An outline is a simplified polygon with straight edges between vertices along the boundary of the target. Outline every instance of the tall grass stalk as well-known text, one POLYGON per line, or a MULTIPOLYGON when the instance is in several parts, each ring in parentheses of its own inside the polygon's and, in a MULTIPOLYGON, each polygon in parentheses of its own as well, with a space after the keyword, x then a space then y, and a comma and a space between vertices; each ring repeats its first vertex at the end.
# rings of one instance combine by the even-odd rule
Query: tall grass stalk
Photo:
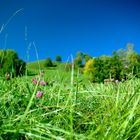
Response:
POLYGON ((0 33, 1 34, 5 29, 11 21, 16 15, 22 11, 23 11, 23 8, 22 8, 18 10, 11 15, 13 16, 10 16, 6 23, 1 26, 0 33))

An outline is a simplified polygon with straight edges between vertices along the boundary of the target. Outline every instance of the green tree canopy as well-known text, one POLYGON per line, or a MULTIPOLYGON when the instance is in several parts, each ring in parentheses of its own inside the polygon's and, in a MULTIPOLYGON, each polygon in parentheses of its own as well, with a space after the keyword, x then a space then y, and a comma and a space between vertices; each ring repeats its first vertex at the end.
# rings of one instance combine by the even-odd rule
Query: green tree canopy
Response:
POLYGON ((134 45, 129 43, 128 45, 127 43, 127 48, 125 49, 121 49, 112 53, 114 54, 111 56, 103 56, 91 59, 89 59, 86 63, 84 68, 84 72, 91 81, 96 82, 103 82, 105 78, 106 79, 113 78, 114 80, 118 80, 120 81, 123 79, 128 79, 130 75, 134 75, 136 77, 140 77, 139 70, 140 72, 140 55, 135 52, 134 49, 134 45))
POLYGON ((81 52, 77 52, 76 54, 76 58, 74 60, 74 64, 79 67, 81 67, 83 63, 83 53, 81 52))
POLYGON ((48 57, 45 62, 45 66, 48 67, 52 67, 53 65, 53 63, 50 57, 48 57))
POLYGON ((13 50, 0 50, 0 63, 1 67, 0 72, 1 74, 10 73, 14 76, 22 75, 25 74, 26 66, 26 64, 23 60, 19 59, 18 54, 13 50))
POLYGON ((88 60, 92 59, 92 57, 90 55, 86 54, 84 54, 84 59, 85 63, 89 61, 88 60))
POLYGON ((61 62, 62 61, 62 57, 59 55, 56 56, 56 61, 59 62, 61 62))

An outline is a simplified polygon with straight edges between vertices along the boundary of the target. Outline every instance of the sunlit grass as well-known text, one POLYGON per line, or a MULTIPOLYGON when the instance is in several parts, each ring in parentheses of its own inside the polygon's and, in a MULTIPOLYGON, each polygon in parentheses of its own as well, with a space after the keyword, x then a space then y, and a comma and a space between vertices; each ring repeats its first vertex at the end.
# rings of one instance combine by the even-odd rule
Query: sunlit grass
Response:
POLYGON ((124 83, 104 85, 105 84, 97 84, 91 83, 82 78, 75 73, 73 84, 71 84, 71 72, 64 73, 58 70, 55 70, 55 73, 47 70, 44 79, 50 83, 50 84, 45 87, 41 87, 38 85, 33 85, 31 79, 33 77, 22 77, 13 79, 10 81, 5 81, 5 79, 0 79, 0 135, 0 139, 16 139, 20 138, 25 139, 81 139, 122 139, 120 140, 129 139, 139 139, 140 137, 139 129, 140 121, 139 117, 140 115, 140 84, 139 86, 140 80, 139 79, 135 79, 124 82, 124 83), (36 98, 35 94, 38 88, 43 91, 43 98, 36 98))
MULTIPOLYGON (((39 67, 38 62, 27 64, 28 71, 24 77, 20 77, 9 80, 11 81, 6 81, 4 77, 0 77, 0 140, 8 140, 23 139, 30 140, 28 139, 47 140, 54 139, 59 140, 68 139, 75 140, 136 140, 140 139, 140 79, 133 79, 117 84, 113 83, 108 85, 93 83, 89 82, 79 71, 72 69, 72 71, 65 71, 65 67, 64 64, 57 64, 57 67, 49 68, 44 67, 44 61, 40 61, 39 67), (46 86, 33 85, 31 78, 38 74, 40 70, 44 70, 46 75, 42 78, 50 84, 46 86), (38 98, 34 95, 36 95, 37 90, 41 90, 43 93, 43 98, 38 98)), ((23 11, 20 9, 11 16, 6 23, 1 26, 0 31, 0 35, 9 23, 18 12, 23 11)))

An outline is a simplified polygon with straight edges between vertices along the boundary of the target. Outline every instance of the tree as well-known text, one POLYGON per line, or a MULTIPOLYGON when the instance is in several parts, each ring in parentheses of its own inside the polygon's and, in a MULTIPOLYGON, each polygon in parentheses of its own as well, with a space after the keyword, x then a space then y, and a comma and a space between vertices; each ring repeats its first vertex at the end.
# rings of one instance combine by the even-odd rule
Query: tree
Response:
POLYGON ((26 63, 21 59, 17 59, 16 61, 15 59, 15 63, 14 66, 16 70, 15 76, 16 74, 16 76, 20 75, 24 75, 26 70, 26 63))
POLYGON ((23 60, 19 59, 18 54, 13 50, 0 50, 0 61, 1 67, 0 72, 3 76, 5 73, 11 73, 13 77, 14 76, 23 75, 25 74, 26 67, 26 64, 23 60))
POLYGON ((93 58, 95 59, 90 59, 85 65, 84 70, 84 74, 93 82, 103 82, 105 78, 106 79, 113 78, 117 80, 120 80, 121 79, 120 74, 121 76, 121 69, 122 67, 121 62, 118 58, 118 56, 114 54, 112 57, 105 56, 101 57, 93 58))
POLYGON ((103 61, 99 58, 93 58, 95 59, 90 59, 85 65, 84 70, 84 74, 93 82, 102 82, 104 78, 103 69, 103 61))
POLYGON ((74 63, 75 65, 81 67, 82 65, 82 58, 79 56, 75 58, 74 63))
POLYGON ((124 77, 126 80, 127 76, 128 75, 132 74, 136 75, 138 73, 139 65, 139 56, 134 50, 134 45, 130 43, 128 43, 126 49, 121 49, 117 51, 116 52, 116 53, 121 61, 123 66, 122 67, 121 73, 122 77, 124 77))
POLYGON ((110 65, 110 70, 111 78, 114 78, 116 80, 121 80, 122 79, 121 74, 121 73, 123 66, 122 60, 120 60, 118 54, 115 52, 114 52, 110 62, 111 62, 110 65))
POLYGON ((87 61, 84 68, 84 73, 88 78, 89 79, 92 81, 94 81, 95 77, 94 78, 94 73, 95 69, 94 64, 95 63, 94 59, 91 59, 87 61))
POLYGON ((88 60, 92 59, 92 57, 90 55, 84 54, 84 59, 85 63, 89 61, 88 60))
POLYGON ((63 61, 62 60, 61 56, 59 55, 56 56, 56 61, 59 62, 63 61))
POLYGON ((74 64, 79 67, 82 67, 83 61, 83 53, 81 52, 77 52, 76 57, 74 60, 74 64))
POLYGON ((102 82, 105 80, 103 79, 108 79, 113 78, 114 80, 118 80, 120 81, 124 79, 127 79, 133 75, 136 77, 140 77, 139 70, 140 72, 140 55, 139 55, 134 51, 134 47, 132 43, 131 45, 130 42, 127 46, 127 49, 121 49, 112 53, 114 54, 111 56, 102 56, 97 58, 89 59, 86 63, 84 69, 84 74, 93 82, 102 82))
POLYGON ((48 67, 52 67, 53 65, 52 61, 50 57, 48 57, 45 62, 45 66, 48 67))

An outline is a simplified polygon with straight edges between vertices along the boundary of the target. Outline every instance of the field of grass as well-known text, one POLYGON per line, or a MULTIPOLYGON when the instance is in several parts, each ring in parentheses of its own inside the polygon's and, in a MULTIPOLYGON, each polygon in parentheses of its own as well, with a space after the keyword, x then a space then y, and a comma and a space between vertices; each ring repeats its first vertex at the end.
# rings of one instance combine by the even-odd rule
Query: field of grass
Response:
MULTIPOLYGON (((92 83, 89 81, 81 74, 77 71, 73 71, 67 72, 61 69, 56 68, 52 69, 45 69, 45 75, 39 78, 46 81, 50 84, 45 86, 35 85, 32 82, 32 78, 36 76, 27 76, 15 78, 7 82, 4 78, 0 78, 0 140, 13 140, 17 139, 26 140, 32 139, 39 140, 89 140, 135 140, 140 139, 140 79, 136 79, 134 78, 124 82, 116 84, 114 83, 106 85, 102 84, 92 83), (37 98, 36 95, 37 91, 42 91, 43 93, 42 98, 37 98)), ((34 68, 28 65, 28 68, 34 68)))
MULTIPOLYGON (((38 74, 40 70, 46 71, 50 71, 51 70, 50 74, 51 73, 53 72, 51 71, 55 71, 55 72, 59 70, 59 71, 62 70, 64 72, 66 64, 65 63, 61 63, 53 62, 54 66, 55 67, 47 67, 46 69, 45 64, 45 60, 38 60, 40 61, 31 62, 27 64, 27 69, 29 73, 29 75, 34 75, 38 74)), ((50 75, 49 73, 48 76, 50 75)))

